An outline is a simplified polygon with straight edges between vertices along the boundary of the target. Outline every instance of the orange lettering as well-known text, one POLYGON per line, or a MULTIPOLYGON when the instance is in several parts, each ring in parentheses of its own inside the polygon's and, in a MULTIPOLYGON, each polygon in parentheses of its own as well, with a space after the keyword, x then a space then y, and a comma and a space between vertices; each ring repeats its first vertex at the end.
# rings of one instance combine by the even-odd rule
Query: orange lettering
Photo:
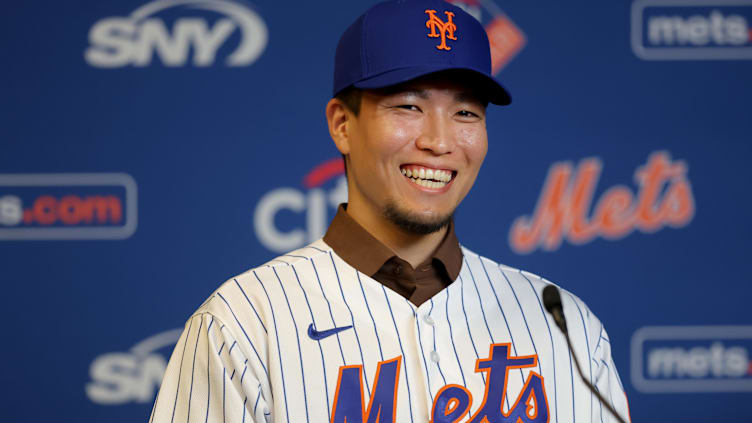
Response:
POLYGON ((566 203, 568 199, 567 191, 572 170, 571 163, 559 163, 553 165, 549 171, 544 187, 532 218, 525 216, 520 217, 515 220, 510 231, 510 244, 515 251, 522 253, 530 252, 540 245, 542 239, 546 239, 545 245, 547 249, 557 249, 561 241, 568 212, 566 203))
POLYGON ((82 223, 93 224, 95 219, 97 224, 117 223, 123 220, 122 201, 114 195, 100 196, 90 196, 83 199, 75 195, 67 195, 58 200, 50 195, 42 195, 36 199, 31 209, 24 210, 24 223, 29 224, 36 222, 41 225, 52 225, 59 221, 66 225, 76 225, 82 223))
POLYGON ((426 9, 425 13, 429 15, 429 19, 426 22, 426 27, 432 31, 426 35, 430 38, 436 38, 441 37, 441 44, 435 47, 438 49, 448 51, 452 49, 446 43, 446 39, 454 40, 458 40, 454 33, 457 29, 452 20, 454 13, 447 11, 444 12, 447 18, 446 23, 436 16, 436 10, 426 9), (437 29, 441 32, 440 33, 436 31, 437 29))
POLYGON ((595 157, 582 160, 576 170, 576 176, 572 178, 573 171, 571 163, 555 163, 550 169, 534 212, 532 216, 522 216, 515 219, 510 230, 509 241, 512 248, 519 253, 528 253, 539 247, 548 251, 557 249, 565 237, 570 243, 577 244, 588 242, 598 236, 609 239, 622 238, 636 228, 644 232, 653 232, 665 226, 680 227, 689 223, 694 216, 695 206, 690 183, 686 176, 687 168, 683 161, 672 162, 668 152, 654 152, 648 159, 647 163, 635 171, 635 180, 639 187, 636 197, 627 186, 618 185, 606 190, 597 203, 590 220, 588 217, 595 190, 602 167, 601 161, 595 157))
POLYGON ((600 233, 606 238, 616 239, 628 234, 633 229, 634 217, 631 208, 633 200, 633 195, 630 190, 622 186, 615 186, 603 194, 595 209, 594 216, 594 220, 600 228, 600 233))
POLYGON ((663 153, 657 153, 650 156, 647 164, 635 172, 635 178, 638 182, 640 187, 637 210, 636 213, 639 226, 645 231, 654 231, 659 229, 661 223, 660 215, 655 204, 665 179, 665 174, 668 167, 667 159, 663 153))
POLYGON ((70 195, 64 197, 59 201, 57 211, 59 219, 65 224, 71 225, 79 223, 81 220, 80 216, 81 212, 81 199, 77 196, 70 195))
POLYGON ((34 220, 41 225, 49 225, 54 224, 57 219, 56 210, 57 201, 54 197, 47 195, 39 196, 34 203, 33 208, 34 220))
POLYGON ((107 196, 97 196, 89 197, 86 201, 90 203, 96 217, 97 223, 106 223, 109 221, 113 223, 121 222, 122 218, 122 204, 119 198, 113 195, 109 195, 107 196))
POLYGON ((680 178, 673 182, 667 191, 661 211, 667 223, 673 227, 681 227, 686 225, 694 216, 695 206, 689 181, 683 178, 680 178))
POLYGON ((578 167, 577 177, 572 195, 570 212, 571 216, 571 228, 567 235, 570 242, 575 243, 584 243, 589 241, 595 237, 598 233, 598 228, 597 223, 592 225, 588 222, 587 217, 592 201, 593 195, 599 176, 602 166, 598 159, 584 159, 578 167))

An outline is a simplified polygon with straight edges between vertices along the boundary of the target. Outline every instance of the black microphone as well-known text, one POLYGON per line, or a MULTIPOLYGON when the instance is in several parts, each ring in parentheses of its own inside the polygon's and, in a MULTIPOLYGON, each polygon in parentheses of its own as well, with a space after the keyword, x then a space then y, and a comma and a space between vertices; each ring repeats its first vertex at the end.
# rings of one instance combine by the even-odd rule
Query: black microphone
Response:
POLYGON ((580 365, 573 348, 568 333, 566 321, 563 311, 563 307, 559 290, 553 285, 549 285, 544 288, 542 294, 543 304, 546 309, 552 316, 555 322, 565 336, 569 350, 572 355, 574 361, 579 375, 583 382, 589 389, 620 423, 627 423, 606 400, 585 377, 582 372, 580 365))

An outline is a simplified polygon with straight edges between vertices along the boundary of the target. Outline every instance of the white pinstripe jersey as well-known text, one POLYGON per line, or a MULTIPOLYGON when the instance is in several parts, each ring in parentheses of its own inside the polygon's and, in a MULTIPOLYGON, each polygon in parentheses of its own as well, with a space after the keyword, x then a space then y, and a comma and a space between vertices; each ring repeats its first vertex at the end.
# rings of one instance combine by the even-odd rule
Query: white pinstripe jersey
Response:
MULTIPOLYGON (((608 422, 615 421, 579 380, 563 336, 543 308, 539 297, 547 281, 537 276, 495 263, 462 247, 464 258, 458 279, 419 307, 344 262, 322 239, 227 281, 191 317, 172 355, 152 412, 151 422, 384 422, 484 422, 553 422, 608 422), (334 327, 341 331, 324 337, 334 327)), ((570 334, 584 373, 625 418, 628 414, 626 397, 610 354, 610 342, 603 326, 579 298, 563 290, 562 297, 570 334)))

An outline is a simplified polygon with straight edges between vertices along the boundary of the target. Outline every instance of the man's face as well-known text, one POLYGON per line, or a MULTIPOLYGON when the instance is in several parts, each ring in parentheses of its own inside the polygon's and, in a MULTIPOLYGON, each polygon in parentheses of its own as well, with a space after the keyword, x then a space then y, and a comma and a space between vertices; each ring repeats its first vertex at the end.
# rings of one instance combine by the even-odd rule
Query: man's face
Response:
POLYGON ((359 116, 351 116, 348 146, 349 210, 376 218, 385 218, 408 232, 430 233, 446 225, 455 209, 472 187, 487 150, 487 136, 485 118, 485 104, 466 86, 451 81, 445 77, 435 76, 416 80, 388 91, 364 91, 359 116))

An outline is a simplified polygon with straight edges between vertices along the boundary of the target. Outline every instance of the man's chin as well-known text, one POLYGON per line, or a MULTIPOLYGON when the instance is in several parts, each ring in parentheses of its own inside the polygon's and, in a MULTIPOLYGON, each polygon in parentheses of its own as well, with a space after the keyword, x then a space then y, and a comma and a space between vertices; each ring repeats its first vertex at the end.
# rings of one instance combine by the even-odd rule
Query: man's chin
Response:
POLYGON ((452 219, 452 212, 446 215, 430 217, 423 216, 403 210, 392 204, 387 204, 383 210, 383 215, 391 222, 406 232, 421 235, 427 235, 438 231, 449 225, 452 219))

